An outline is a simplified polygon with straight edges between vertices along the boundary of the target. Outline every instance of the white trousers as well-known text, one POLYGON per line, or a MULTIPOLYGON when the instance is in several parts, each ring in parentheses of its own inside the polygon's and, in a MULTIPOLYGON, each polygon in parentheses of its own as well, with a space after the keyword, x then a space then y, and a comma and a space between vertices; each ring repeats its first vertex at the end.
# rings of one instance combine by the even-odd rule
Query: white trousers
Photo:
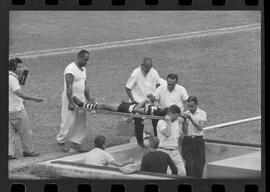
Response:
MULTIPOLYGON (((168 150, 163 148, 159 148, 159 150, 168 153, 171 158, 175 164, 178 170, 178 175, 185 176, 186 176, 186 171, 184 162, 181 155, 180 156, 180 152, 178 148, 173 150, 168 150)), ((171 174, 171 170, 168 166, 167 173, 167 174, 171 174)))
POLYGON ((24 110, 21 111, 9 113, 9 152, 8 150, 9 155, 15 155, 15 137, 16 133, 18 133, 22 143, 23 152, 29 152, 27 153, 33 152, 33 147, 32 132, 28 116, 27 112, 24 110))
MULTIPOLYGON (((61 143, 65 143, 68 139, 69 140, 74 143, 81 144, 82 140, 87 136, 88 132, 87 128, 86 127, 86 112, 82 110, 75 109, 74 111, 69 110, 68 107, 69 102, 67 96, 66 91, 65 90, 62 95, 62 122, 60 126, 60 131, 58 135, 57 136, 57 142, 61 143)), ((84 92, 76 92, 72 94, 78 97, 81 101, 85 102, 86 101, 85 97, 84 92)))

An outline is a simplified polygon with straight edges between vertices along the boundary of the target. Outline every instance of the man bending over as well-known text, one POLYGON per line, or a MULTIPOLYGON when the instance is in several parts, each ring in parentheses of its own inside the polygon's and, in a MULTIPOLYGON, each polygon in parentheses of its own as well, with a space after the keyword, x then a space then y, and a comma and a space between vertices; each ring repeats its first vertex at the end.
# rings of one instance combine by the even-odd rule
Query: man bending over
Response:
POLYGON ((99 166, 104 166, 113 165, 117 167, 120 167, 125 166, 125 165, 134 163, 134 160, 132 159, 127 160, 122 162, 116 161, 113 156, 109 153, 105 151, 106 146, 105 143, 105 137, 103 136, 97 136, 94 140, 94 144, 95 148, 85 154, 85 157, 83 161, 84 164, 87 164, 99 166))

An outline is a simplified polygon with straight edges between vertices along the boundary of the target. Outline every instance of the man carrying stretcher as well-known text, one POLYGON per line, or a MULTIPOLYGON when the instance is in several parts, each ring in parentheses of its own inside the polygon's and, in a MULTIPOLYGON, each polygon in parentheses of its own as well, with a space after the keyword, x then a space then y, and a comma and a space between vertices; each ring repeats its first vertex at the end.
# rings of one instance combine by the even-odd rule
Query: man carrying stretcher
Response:
POLYGON ((167 113, 168 108, 165 108, 163 109, 155 107, 150 101, 150 99, 146 99, 142 102, 141 103, 131 102, 127 102, 123 101, 118 105, 112 105, 93 103, 85 103, 80 100, 75 96, 73 98, 73 102, 79 107, 85 108, 91 110, 103 110, 119 112, 128 113, 137 113, 146 115, 161 116, 165 116, 167 113))

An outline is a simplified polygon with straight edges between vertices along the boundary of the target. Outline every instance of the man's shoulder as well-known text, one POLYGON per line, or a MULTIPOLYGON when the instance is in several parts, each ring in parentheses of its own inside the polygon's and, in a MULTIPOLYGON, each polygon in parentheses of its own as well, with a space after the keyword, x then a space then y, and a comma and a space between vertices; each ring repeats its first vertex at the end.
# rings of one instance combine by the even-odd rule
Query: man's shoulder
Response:
POLYGON ((66 67, 66 68, 73 67, 75 66, 75 62, 73 62, 69 63, 66 67))
POLYGON ((157 70, 156 69, 152 67, 151 70, 152 73, 157 74, 158 74, 157 70))
POLYGON ((186 91, 185 87, 182 86, 178 84, 176 84, 176 89, 179 91, 186 91))
POLYGON ((153 157, 151 158, 158 156, 164 156, 168 155, 168 154, 162 151, 157 150, 155 151, 151 151, 144 155, 144 158, 148 159, 146 158, 150 158, 153 157))
POLYGON ((137 73, 140 72, 140 67, 138 67, 134 69, 133 72, 133 73, 137 73))
POLYGON ((9 71, 9 78, 13 78, 17 79, 18 76, 13 72, 11 71, 9 71))
POLYGON ((197 111, 201 114, 206 115, 206 112, 203 110, 199 108, 197 108, 197 111))
POLYGON ((167 122, 165 120, 161 119, 158 121, 158 124, 167 124, 167 122))
POLYGON ((165 156, 169 156, 169 154, 165 152, 161 151, 156 151, 160 154, 159 155, 165 156))
POLYGON ((74 69, 75 63, 73 62, 69 64, 65 67, 65 71, 69 70, 74 69))

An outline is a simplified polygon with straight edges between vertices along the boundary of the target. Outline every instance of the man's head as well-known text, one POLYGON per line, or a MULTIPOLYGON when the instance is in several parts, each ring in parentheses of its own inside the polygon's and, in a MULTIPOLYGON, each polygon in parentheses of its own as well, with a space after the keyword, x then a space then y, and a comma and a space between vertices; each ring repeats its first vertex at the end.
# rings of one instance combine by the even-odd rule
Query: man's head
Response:
POLYGON ((197 97, 195 96, 189 96, 189 98, 187 100, 187 106, 189 110, 191 113, 195 113, 197 109, 198 103, 197 97))
POLYGON ((159 146, 159 141, 158 137, 152 136, 154 137, 150 137, 149 140, 149 147, 152 149, 157 149, 159 146))
POLYGON ((141 67, 144 73, 146 73, 146 74, 151 70, 152 66, 152 59, 149 57, 145 57, 143 60, 143 65, 142 63, 141 67))
POLYGON ((11 71, 17 74, 18 75, 22 72, 23 68, 22 67, 22 60, 19 58, 15 58, 17 57, 10 59, 9 62, 9 71, 11 71))
POLYGON ((89 52, 86 50, 81 50, 77 55, 77 62, 79 66, 79 67, 83 67, 86 66, 87 62, 89 59, 89 52))
POLYGON ((95 148, 96 147, 104 150, 106 148, 105 141, 105 137, 101 135, 96 137, 95 136, 94 143, 95 148))
POLYGON ((178 81, 178 76, 175 74, 168 74, 167 79, 167 87, 170 92, 173 91, 178 81))
POLYGON ((177 105, 172 105, 168 108, 167 115, 170 116, 171 120, 173 121, 178 120, 176 119, 180 116, 181 110, 177 105))

